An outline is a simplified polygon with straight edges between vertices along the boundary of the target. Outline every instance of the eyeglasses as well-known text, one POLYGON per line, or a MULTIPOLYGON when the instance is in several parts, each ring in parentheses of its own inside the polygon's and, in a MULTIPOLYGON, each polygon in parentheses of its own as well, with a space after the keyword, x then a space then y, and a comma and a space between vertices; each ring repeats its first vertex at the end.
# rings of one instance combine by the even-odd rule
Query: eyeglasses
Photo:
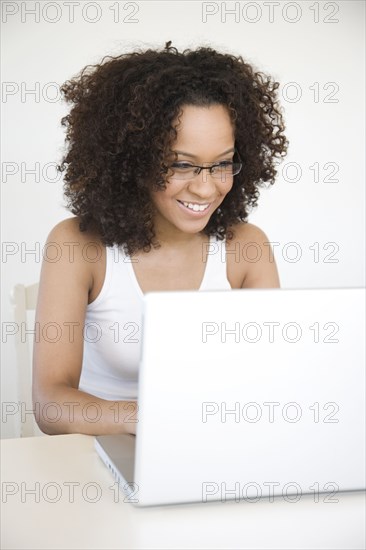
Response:
POLYGON ((237 152, 236 154, 240 162, 223 161, 218 163, 213 163, 208 166, 193 165, 185 161, 171 163, 168 167, 174 173, 170 176, 175 179, 186 180, 193 178, 201 173, 202 170, 209 170, 209 173, 216 179, 220 179, 225 182, 226 177, 232 177, 238 174, 242 168, 242 162, 237 152))

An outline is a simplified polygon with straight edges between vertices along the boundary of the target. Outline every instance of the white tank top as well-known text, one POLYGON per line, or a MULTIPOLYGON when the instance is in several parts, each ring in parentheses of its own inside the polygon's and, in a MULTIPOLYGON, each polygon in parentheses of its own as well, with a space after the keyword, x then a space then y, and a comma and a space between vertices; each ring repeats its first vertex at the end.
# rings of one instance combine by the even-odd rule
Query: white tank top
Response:
MULTIPOLYGON (((138 283, 133 267, 133 260, 117 245, 106 247, 106 271, 103 286, 97 298, 87 306, 85 322, 83 358, 79 389, 106 400, 137 400, 138 392, 138 375, 141 345, 141 330, 143 293, 138 283)), ((199 291, 229 289, 231 288, 226 271, 226 255, 225 240, 221 241, 214 237, 210 237, 207 253, 206 267, 199 291)))

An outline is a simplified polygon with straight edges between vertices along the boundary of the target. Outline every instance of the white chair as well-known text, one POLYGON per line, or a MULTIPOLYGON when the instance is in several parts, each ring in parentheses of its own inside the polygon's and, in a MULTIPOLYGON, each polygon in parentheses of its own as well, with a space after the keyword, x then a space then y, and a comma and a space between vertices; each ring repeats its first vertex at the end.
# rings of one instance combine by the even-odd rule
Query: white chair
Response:
POLYGON ((15 335, 16 357, 17 365, 19 412, 21 413, 20 436, 24 437, 46 435, 39 429, 33 414, 23 414, 32 409, 32 359, 31 353, 33 345, 29 346, 28 339, 32 339, 31 334, 24 332, 32 330, 35 327, 27 323, 27 312, 36 309, 38 290, 38 283, 27 286, 17 283, 13 288, 11 294, 11 298, 14 308, 14 320, 18 329, 15 335))

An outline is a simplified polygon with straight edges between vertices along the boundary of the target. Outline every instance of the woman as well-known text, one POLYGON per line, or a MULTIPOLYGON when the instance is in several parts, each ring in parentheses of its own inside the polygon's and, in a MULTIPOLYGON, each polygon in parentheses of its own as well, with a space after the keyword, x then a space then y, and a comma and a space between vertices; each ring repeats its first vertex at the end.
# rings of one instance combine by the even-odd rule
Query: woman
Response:
POLYGON ((65 195, 68 199, 68 207, 75 216, 58 223, 49 234, 46 244, 58 247, 58 261, 43 261, 36 316, 41 332, 40 341, 34 344, 33 400, 38 424, 48 434, 71 433, 99 434, 135 433, 137 417, 137 392, 142 300, 144 292, 158 290, 195 290, 267 287, 279 287, 279 278, 267 237, 259 228, 246 222, 250 208, 256 205, 261 183, 274 183, 276 160, 286 154, 287 142, 276 96, 277 83, 257 72, 240 57, 220 53, 207 47, 180 52, 168 42, 163 50, 137 51, 104 60, 99 65, 86 67, 79 76, 63 84, 62 93, 74 106, 62 122, 67 129, 68 150, 59 169, 65 172, 65 195))

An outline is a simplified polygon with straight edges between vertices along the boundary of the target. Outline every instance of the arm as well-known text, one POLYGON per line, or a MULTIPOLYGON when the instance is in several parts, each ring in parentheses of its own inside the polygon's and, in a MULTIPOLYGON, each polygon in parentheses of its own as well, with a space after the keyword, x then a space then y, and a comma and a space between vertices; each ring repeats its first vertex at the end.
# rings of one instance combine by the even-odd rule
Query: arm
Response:
POLYGON ((78 390, 83 356, 83 332, 88 296, 93 284, 92 264, 84 259, 82 252, 83 244, 98 240, 80 232, 76 218, 71 218, 56 225, 48 236, 47 243, 56 243, 59 254, 58 261, 54 262, 43 260, 40 281, 35 321, 39 328, 39 337, 34 340, 33 365, 33 405, 37 422, 41 430, 48 434, 79 433, 94 435, 121 433, 135 433, 136 421, 137 403, 126 401, 115 402, 102 399, 78 390), (72 248, 64 243, 79 243, 72 248), (73 331, 68 330, 73 325, 73 331))

